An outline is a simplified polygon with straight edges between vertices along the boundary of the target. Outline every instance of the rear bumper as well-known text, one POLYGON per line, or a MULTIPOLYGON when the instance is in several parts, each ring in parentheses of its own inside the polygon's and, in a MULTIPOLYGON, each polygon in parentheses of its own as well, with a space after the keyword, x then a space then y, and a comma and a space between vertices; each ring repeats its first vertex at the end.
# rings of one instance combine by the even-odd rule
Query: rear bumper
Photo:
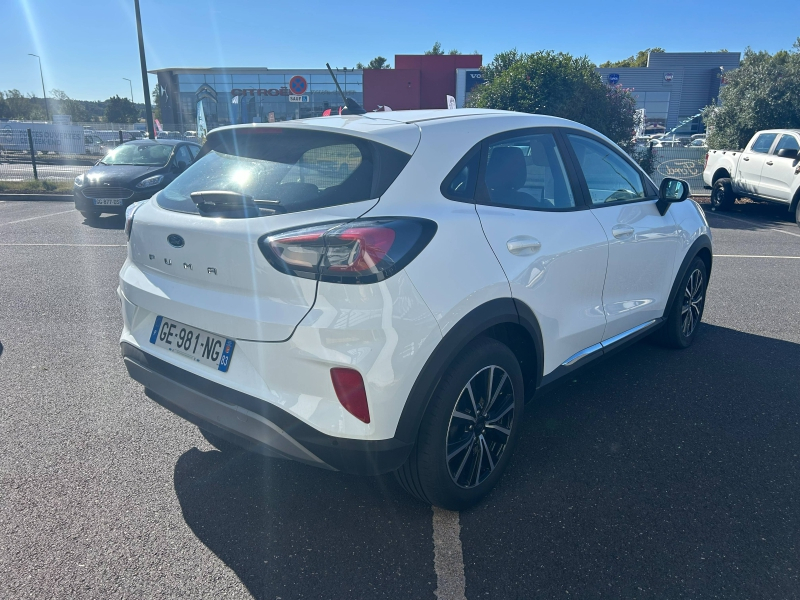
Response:
POLYGON ((396 439, 374 440, 363 440, 335 437, 321 433, 275 405, 201 377, 144 352, 129 343, 121 342, 122 356, 130 376, 145 386, 148 397, 186 420, 251 450, 271 456, 286 458, 323 468, 364 475, 376 475, 395 470, 403 465, 413 445, 396 439))

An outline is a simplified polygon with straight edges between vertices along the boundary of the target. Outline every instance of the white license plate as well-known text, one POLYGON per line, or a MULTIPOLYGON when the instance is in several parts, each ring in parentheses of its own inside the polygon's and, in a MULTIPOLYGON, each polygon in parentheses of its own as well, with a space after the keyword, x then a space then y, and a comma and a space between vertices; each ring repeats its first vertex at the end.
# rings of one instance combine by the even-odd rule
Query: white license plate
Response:
POLYGON ((122 206, 122 199, 106 198, 98 198, 94 199, 94 206, 122 206))
POLYGON ((235 343, 234 341, 163 317, 157 316, 151 333, 150 342, 155 345, 166 349, 223 372, 227 372, 229 367, 235 343))

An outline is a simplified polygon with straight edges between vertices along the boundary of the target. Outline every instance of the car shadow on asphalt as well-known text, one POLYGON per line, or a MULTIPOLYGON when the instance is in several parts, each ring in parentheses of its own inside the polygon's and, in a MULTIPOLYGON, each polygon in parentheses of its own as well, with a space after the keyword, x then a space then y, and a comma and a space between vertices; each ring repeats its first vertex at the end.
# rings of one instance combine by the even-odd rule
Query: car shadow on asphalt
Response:
POLYGON ((787 206, 763 202, 746 201, 745 203, 737 202, 730 210, 720 211, 713 210, 709 204, 701 205, 707 215, 718 216, 723 218, 713 220, 711 224, 713 228, 747 231, 755 231, 780 227, 795 223, 795 217, 794 212, 790 212, 787 206))
POLYGON ((498 488, 482 504, 460 515, 468 596, 472 597, 675 598, 681 597, 770 598, 795 596, 798 589, 800 510, 800 371, 796 368, 800 345, 703 323, 694 346, 680 352, 641 342, 573 376, 529 405, 518 450, 498 488))
POLYGON ((125 216, 123 215, 111 214, 113 215, 102 215, 94 219, 84 219, 84 225, 97 229, 104 229, 108 230, 115 229, 120 230, 124 229, 125 223, 125 216))
POLYGON ((391 477, 358 477, 237 451, 202 451, 195 448, 180 456, 175 468, 174 485, 186 523, 198 538, 236 574, 255 598, 283 598, 433 598, 436 579, 433 569, 432 509, 406 495, 391 477))

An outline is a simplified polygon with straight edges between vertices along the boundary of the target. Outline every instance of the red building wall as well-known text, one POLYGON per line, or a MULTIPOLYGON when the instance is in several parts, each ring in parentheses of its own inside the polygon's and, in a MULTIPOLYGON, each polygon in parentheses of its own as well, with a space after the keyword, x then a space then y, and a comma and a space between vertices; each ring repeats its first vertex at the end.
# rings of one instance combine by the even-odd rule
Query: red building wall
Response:
POLYGON ((420 71, 416 69, 365 69, 363 73, 364 107, 367 111, 372 111, 384 104, 394 110, 411 110, 420 108, 420 71))
POLYGON ((482 55, 395 55, 395 69, 420 69, 420 109, 429 109, 447 108, 446 99, 447 95, 455 96, 456 88, 456 76, 455 69, 460 68, 479 68, 482 63, 482 55))
POLYGON ((364 109, 371 111, 384 104, 395 110, 429 109, 446 108, 446 95, 456 96, 456 68, 479 68, 482 64, 482 55, 395 55, 395 68, 382 70, 365 69, 363 73, 364 95, 364 109))

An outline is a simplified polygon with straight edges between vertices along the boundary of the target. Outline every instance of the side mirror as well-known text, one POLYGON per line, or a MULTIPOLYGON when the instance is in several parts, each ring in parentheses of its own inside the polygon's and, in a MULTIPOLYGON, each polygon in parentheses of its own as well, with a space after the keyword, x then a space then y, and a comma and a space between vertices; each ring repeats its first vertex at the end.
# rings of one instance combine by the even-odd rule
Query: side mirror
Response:
POLYGON ((795 160, 798 158, 798 150, 794 149, 784 148, 777 151, 777 156, 783 158, 787 158, 795 160))
POLYGON ((690 188, 688 183, 684 180, 676 179, 667 177, 662 180, 659 190, 659 199, 656 204, 660 214, 663 216, 667 211, 671 203, 681 202, 689 196, 690 188))

